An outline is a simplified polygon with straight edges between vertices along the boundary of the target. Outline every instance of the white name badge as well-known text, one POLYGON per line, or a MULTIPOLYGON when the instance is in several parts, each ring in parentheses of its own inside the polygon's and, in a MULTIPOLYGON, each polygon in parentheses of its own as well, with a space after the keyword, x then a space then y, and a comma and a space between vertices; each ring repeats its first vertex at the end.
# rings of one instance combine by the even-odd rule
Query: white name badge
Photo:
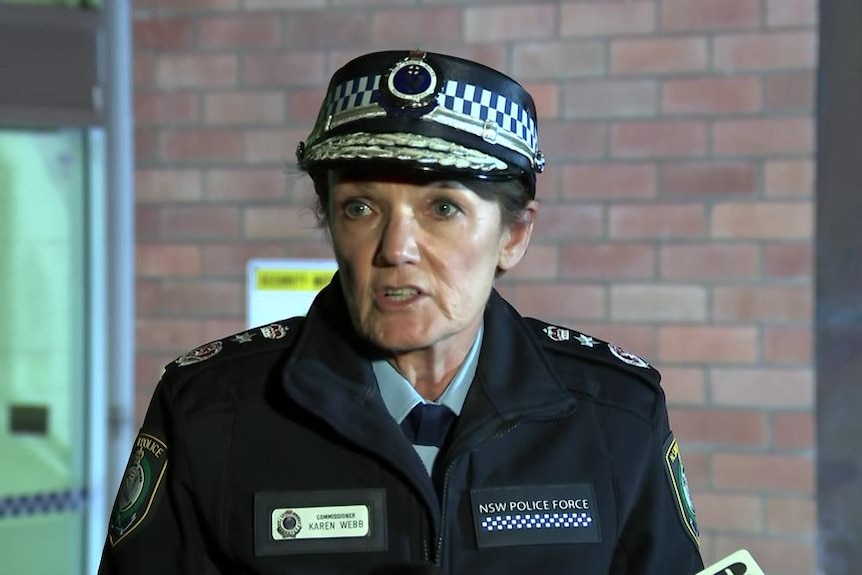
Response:
POLYGON ((368 505, 342 505, 336 506, 277 508, 272 511, 271 518, 271 533, 274 540, 329 539, 334 538, 359 538, 368 536, 370 526, 368 505))

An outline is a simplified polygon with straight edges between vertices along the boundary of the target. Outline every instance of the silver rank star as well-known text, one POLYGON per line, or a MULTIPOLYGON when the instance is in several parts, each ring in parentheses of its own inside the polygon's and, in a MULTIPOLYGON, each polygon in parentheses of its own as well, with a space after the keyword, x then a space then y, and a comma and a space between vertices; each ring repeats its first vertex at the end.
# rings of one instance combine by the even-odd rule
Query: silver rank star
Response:
POLYGON ((248 343, 252 341, 253 333, 246 332, 233 336, 232 340, 236 342, 241 344, 248 343))
POLYGON ((583 346, 589 347, 591 348, 595 346, 596 341, 591 337, 583 334, 579 334, 577 338, 578 342, 583 346))

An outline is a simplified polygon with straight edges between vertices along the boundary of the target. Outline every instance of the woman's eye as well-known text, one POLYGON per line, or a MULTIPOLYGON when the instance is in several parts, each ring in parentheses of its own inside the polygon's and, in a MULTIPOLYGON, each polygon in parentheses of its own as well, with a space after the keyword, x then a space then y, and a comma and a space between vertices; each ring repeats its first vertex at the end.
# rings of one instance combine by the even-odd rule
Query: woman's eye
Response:
POLYGON ((459 207, 453 202, 446 200, 439 200, 434 202, 432 208, 435 215, 441 217, 450 217, 454 215, 459 211, 459 207))
POLYGON ((366 202, 356 200, 352 200, 344 203, 344 211, 347 216, 353 218, 357 218, 365 216, 371 213, 371 209, 366 202))

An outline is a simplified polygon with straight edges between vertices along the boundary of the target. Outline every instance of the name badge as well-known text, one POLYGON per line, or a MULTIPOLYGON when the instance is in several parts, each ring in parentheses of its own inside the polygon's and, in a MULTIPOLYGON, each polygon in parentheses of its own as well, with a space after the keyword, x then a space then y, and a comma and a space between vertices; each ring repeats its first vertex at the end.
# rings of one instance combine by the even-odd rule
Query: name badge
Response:
POLYGON ((471 502, 475 533, 479 548, 523 545, 573 543, 597 543, 601 541, 598 509, 592 484, 570 484, 564 485, 503 487, 471 490, 471 502))
POLYGON ((386 528, 385 491, 381 489, 350 490, 286 492, 264 492, 255 495, 255 551, 258 556, 317 553, 380 551, 386 549, 386 528))

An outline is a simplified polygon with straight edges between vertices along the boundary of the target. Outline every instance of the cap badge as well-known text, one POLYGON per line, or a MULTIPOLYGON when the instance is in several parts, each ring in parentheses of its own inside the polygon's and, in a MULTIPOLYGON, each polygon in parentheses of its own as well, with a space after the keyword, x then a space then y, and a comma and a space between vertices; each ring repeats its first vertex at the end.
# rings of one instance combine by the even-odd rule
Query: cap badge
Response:
POLYGON ((431 111, 437 104, 437 96, 440 84, 440 76, 430 64, 425 61, 425 52, 410 52, 408 57, 401 60, 392 67, 381 83, 382 92, 387 97, 381 99, 381 103, 390 114, 414 114, 423 115, 431 111))

